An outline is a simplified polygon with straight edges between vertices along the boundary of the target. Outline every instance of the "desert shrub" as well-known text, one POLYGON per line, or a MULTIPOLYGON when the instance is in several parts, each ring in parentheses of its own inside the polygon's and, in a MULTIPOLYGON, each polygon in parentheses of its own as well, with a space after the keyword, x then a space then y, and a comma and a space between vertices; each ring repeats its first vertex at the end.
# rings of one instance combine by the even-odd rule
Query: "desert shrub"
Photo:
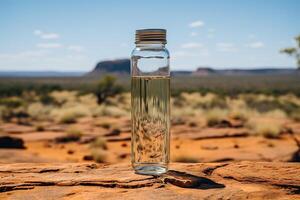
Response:
POLYGON ((63 143, 74 142, 79 141, 82 135, 82 132, 81 131, 74 128, 71 128, 67 130, 65 135, 64 136, 60 136, 56 138, 55 137, 55 142, 58 143, 63 143))
POLYGON ((17 97, 9 97, 5 98, 0 98, 0 105, 2 105, 6 107, 12 108, 16 108, 21 106, 25 103, 24 102, 21 98, 17 97))
POLYGON ((289 117, 295 121, 298 122, 300 122, 300 108, 299 108, 297 109, 296 109, 292 112, 290 113, 289 117))
POLYGON ((77 117, 74 113, 70 112, 66 113, 65 113, 59 118, 59 122, 62 123, 70 124, 71 123, 75 123, 77 121, 77 117))
POLYGON ((82 104, 92 106, 90 105, 97 106, 97 99, 95 95, 91 94, 87 94, 83 95, 79 95, 78 98, 78 102, 82 104))
POLYGON ((176 100, 176 104, 179 104, 183 106, 188 105, 192 107, 193 108, 207 108, 218 107, 222 108, 226 106, 226 103, 224 99, 217 95, 212 93, 208 93, 203 95, 197 92, 191 93, 189 93, 183 92, 180 96, 179 100, 176 100))
POLYGON ((118 107, 127 111, 130 111, 131 109, 131 97, 130 93, 120 93, 122 94, 118 94, 113 97, 108 97, 106 101, 106 105, 114 106, 118 107))
POLYGON ((2 106, 0 106, 0 107, 0 119, 3 119, 4 115, 5 117, 6 107, 2 106))
POLYGON ((129 116, 130 114, 129 112, 125 110, 115 106, 101 105, 100 106, 96 108, 91 112, 93 112, 93 116, 107 116, 114 117, 129 116))
POLYGON ((271 121, 268 119, 259 118, 250 119, 246 126, 247 127, 248 127, 253 135, 259 135, 263 136, 267 138, 278 138, 283 131, 284 131, 284 127, 282 123, 277 122, 275 123, 271 121))
POLYGON ((96 149, 92 150, 92 156, 94 161, 98 163, 105 163, 107 159, 107 153, 104 151, 100 149, 96 149))
POLYGON ((6 107, 2 107, 0 113, 2 120, 6 122, 10 122, 12 119, 16 119, 18 124, 28 124, 28 118, 29 116, 25 109, 23 107, 13 108, 6 107))
POLYGON ((220 123, 228 118, 228 110, 217 108, 207 110, 204 114, 204 118, 205 116, 207 126, 214 126, 220 124, 220 123))
POLYGON ((68 102, 75 102, 76 100, 76 98, 78 94, 76 91, 54 91, 50 93, 50 97, 52 97, 56 103, 59 103, 57 104, 61 105, 68 102))
POLYGON ((251 117, 253 117, 256 113, 246 105, 245 101, 241 99, 234 99, 227 97, 226 100, 227 106, 228 104, 229 113, 229 117, 233 119, 239 120, 245 122, 251 117))
POLYGON ((29 104, 27 108, 27 112, 32 119, 39 120, 45 120, 49 119, 49 115, 53 107, 49 106, 46 106, 38 102, 30 104, 29 104))
POLYGON ((177 107, 173 106, 171 110, 172 111, 171 113, 172 117, 173 117, 177 118, 175 117, 191 116, 198 116, 202 114, 203 112, 203 110, 199 108, 198 109, 192 108, 188 106, 182 107, 177 107))
POLYGON ((59 85, 55 84, 48 84, 34 83, 33 79, 31 80, 24 78, 19 78, 17 79, 11 78, 2 80, 0 80, 0 96, 3 97, 20 96, 25 93, 28 92, 34 92, 37 94, 46 94, 54 90, 60 90, 61 88, 59 85))
POLYGON ((288 94, 284 95, 278 97, 279 102, 283 104, 287 104, 288 103, 293 104, 299 107, 300 107, 300 98, 293 94, 288 94))
POLYGON ((95 148, 100 149, 107 150, 107 142, 105 138, 101 137, 97 137, 91 144, 91 146, 90 144, 91 148, 95 148))
POLYGON ((66 133, 68 137, 72 137, 80 139, 80 138, 83 134, 82 131, 79 130, 74 128, 69 128, 71 129, 68 129, 66 133))
POLYGON ((45 131, 45 127, 41 124, 38 124, 35 126, 35 130, 39 132, 45 131))
POLYGON ((276 110, 269 111, 265 113, 263 113, 263 116, 273 118, 281 119, 285 119, 287 118, 287 114, 283 111, 279 109, 274 109, 276 110))
POLYGON ((112 126, 111 125, 109 122, 99 122, 95 123, 95 125, 103 128, 108 129, 112 126))
POLYGON ((104 77, 99 81, 96 88, 94 92, 97 98, 97 101, 99 104, 105 102, 108 97, 114 96, 117 94, 121 93, 123 90, 122 86, 117 84, 116 82, 116 78, 114 76, 108 75, 104 77))
POLYGON ((254 112, 246 108, 242 109, 242 108, 238 109, 231 109, 229 112, 229 117, 233 119, 239 120, 243 122, 249 121, 247 120, 254 115, 254 112))
POLYGON ((50 114, 54 120, 58 121, 60 123, 75 123, 77 120, 79 118, 90 115, 90 111, 87 106, 81 105, 80 104, 78 105, 71 106, 71 105, 64 107, 58 108, 51 110, 50 114))
POLYGON ((40 102, 43 104, 47 105, 51 104, 55 104, 56 103, 54 98, 47 93, 48 94, 42 94, 40 97, 40 102))

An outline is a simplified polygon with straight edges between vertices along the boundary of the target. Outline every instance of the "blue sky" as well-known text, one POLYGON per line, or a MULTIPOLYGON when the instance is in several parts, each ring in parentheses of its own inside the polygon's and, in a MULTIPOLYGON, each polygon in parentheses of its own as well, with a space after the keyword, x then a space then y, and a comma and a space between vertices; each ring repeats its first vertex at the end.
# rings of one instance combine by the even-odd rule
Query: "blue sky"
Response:
POLYGON ((195 69, 200 66, 208 66, 218 68, 252 68, 273 66, 278 67, 295 67, 295 60, 279 53, 279 49, 289 46, 294 46, 293 38, 300 33, 300 0, 253 0, 249 1, 239 0, 212 0, 202 1, 198 0, 170 1, 153 0, 149 1, 128 1, 58 0, 45 1, 31 0, 0 0, 0 70, 33 70, 46 71, 50 70, 65 71, 90 71, 99 60, 129 57, 134 45, 134 38, 135 30, 141 28, 165 28, 168 32, 168 42, 167 46, 171 54, 171 69, 195 69))

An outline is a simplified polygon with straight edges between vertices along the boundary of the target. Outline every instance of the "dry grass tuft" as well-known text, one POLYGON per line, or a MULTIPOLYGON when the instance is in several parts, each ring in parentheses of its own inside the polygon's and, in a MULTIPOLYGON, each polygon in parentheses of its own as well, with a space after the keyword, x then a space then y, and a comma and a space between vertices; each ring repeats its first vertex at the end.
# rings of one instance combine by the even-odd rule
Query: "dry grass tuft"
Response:
POLYGON ((250 129, 251 133, 255 135, 259 135, 263 136, 267 138, 279 138, 280 134, 284 131, 284 127, 283 124, 276 121, 275 124, 272 120, 261 118, 256 118, 249 120, 249 121, 246 126, 250 129))
POLYGON ((93 116, 105 116, 116 117, 129 116, 130 114, 129 112, 121 108, 115 106, 101 105, 96 109, 94 111, 93 116))
POLYGON ((35 130, 39 132, 41 132, 45 131, 45 127, 41 124, 37 124, 35 127, 35 130))
POLYGON ((223 121, 227 119, 228 117, 228 110, 224 109, 216 108, 212 108, 214 109, 207 110, 206 114, 205 112, 206 125, 209 126, 215 126, 219 124, 223 121))
POLYGON ((263 114, 263 116, 276 119, 283 119, 281 120, 287 119, 287 114, 283 111, 279 109, 275 109, 275 110, 270 111, 263 114))
POLYGON ((53 119, 61 123, 75 123, 78 118, 91 115, 90 114, 89 108, 83 105, 74 105, 74 106, 58 108, 52 110, 50 114, 50 117, 51 115, 53 119))
POLYGON ((300 122, 300 109, 293 111, 290 115, 291 119, 292 119, 297 122, 300 122))
POLYGON ((105 163, 107 160, 107 153, 104 151, 100 149, 96 149, 92 150, 92 156, 94 161, 98 163, 105 163))
POLYGON ((97 137, 91 144, 91 146, 90 144, 91 148, 95 148, 99 149, 106 150, 108 149, 107 144, 107 142, 105 138, 101 137, 97 137))
POLYGON ((74 128, 69 128, 71 129, 68 129, 66 133, 67 133, 67 137, 77 138, 80 139, 83 134, 82 131, 79 130, 74 128))
POLYGON ((29 105, 27 109, 27 112, 32 119, 37 120, 47 120, 49 119, 49 115, 51 111, 53 108, 52 106, 47 106, 42 104, 38 102, 30 104, 29 105))

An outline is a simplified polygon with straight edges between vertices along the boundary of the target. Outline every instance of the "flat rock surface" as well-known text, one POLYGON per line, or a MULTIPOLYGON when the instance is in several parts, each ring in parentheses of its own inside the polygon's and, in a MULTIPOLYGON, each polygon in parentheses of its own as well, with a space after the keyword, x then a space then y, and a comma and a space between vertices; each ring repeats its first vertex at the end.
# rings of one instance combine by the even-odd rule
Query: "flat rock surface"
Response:
POLYGON ((300 165, 296 163, 264 162, 245 162, 221 163, 195 163, 191 164, 187 163, 183 164, 175 163, 170 165, 170 171, 159 177, 136 175, 128 164, 109 165, 105 164, 78 163, 62 163, 56 164, 38 163, 0 164, 0 199, 84 199, 183 199, 295 199, 300 199, 300 165))

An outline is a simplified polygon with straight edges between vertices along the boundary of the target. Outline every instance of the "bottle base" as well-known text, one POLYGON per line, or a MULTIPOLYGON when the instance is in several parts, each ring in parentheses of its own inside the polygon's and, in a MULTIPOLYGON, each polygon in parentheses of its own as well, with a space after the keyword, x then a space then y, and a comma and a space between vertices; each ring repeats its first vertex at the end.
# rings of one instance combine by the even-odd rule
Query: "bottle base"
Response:
POLYGON ((134 169, 137 174, 146 175, 151 175, 158 176, 162 174, 167 172, 168 170, 169 169, 165 166, 155 165, 140 165, 138 166, 134 166, 134 169))

